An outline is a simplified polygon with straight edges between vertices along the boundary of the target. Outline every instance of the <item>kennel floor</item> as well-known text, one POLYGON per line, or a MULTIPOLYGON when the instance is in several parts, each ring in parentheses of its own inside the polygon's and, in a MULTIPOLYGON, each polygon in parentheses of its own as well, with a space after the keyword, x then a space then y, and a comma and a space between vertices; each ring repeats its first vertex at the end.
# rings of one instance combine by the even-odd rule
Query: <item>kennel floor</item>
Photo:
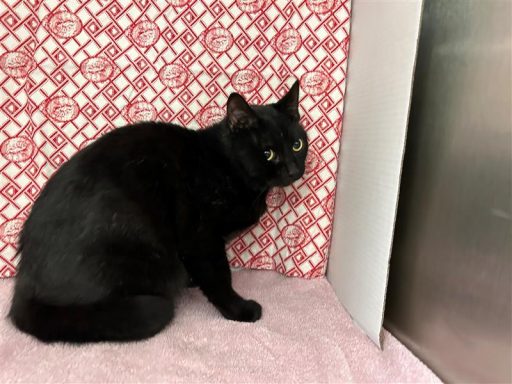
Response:
POLYGON ((263 318, 255 323, 239 323, 225 320, 196 288, 187 289, 179 303, 173 323, 160 334, 146 341, 126 344, 106 343, 77 346, 61 344, 46 345, 16 330, 5 317, 7 313, 14 281, 10 279, 0 281, 0 383, 214 383, 343 383, 347 382, 384 383, 439 383, 439 379, 419 360, 391 334, 385 331, 383 351, 379 350, 352 321, 337 299, 327 279, 305 280, 286 278, 271 271, 239 271, 233 273, 234 287, 245 297, 259 301, 263 307, 263 318))

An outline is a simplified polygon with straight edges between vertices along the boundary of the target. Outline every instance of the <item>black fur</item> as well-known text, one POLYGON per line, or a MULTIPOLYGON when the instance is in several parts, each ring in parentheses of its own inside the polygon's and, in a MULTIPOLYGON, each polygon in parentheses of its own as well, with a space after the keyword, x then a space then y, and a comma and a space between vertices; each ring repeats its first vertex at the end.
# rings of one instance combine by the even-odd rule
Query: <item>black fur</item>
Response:
POLYGON ((255 322, 261 317, 261 306, 254 301, 242 299, 233 289, 225 251, 226 237, 255 223, 265 210, 265 195, 270 187, 287 185, 302 176, 307 152, 306 134, 298 121, 298 82, 277 104, 250 107, 240 95, 234 93, 228 98, 226 119, 204 130, 194 131, 172 124, 153 122, 141 123, 114 130, 76 154, 51 177, 35 203, 22 231, 19 246, 21 256, 10 316, 17 328, 44 341, 84 342, 110 340, 137 340, 153 336, 172 320, 176 295, 189 282, 195 283, 226 318, 238 321, 255 322), (299 147, 297 140, 302 140, 304 146, 296 153, 291 147, 299 147))

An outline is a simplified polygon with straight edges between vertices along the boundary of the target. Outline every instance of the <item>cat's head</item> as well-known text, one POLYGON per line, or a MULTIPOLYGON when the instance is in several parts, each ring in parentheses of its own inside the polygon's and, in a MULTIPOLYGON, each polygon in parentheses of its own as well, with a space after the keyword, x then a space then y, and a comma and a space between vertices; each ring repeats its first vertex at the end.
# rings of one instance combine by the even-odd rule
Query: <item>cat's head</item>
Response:
POLYGON ((299 98, 299 83, 295 82, 286 95, 274 104, 250 106, 243 97, 235 92, 228 97, 226 123, 229 132, 226 139, 229 145, 232 160, 236 162, 251 185, 260 188, 289 185, 302 176, 305 169, 305 161, 308 149, 307 134, 299 122, 298 102, 299 98))

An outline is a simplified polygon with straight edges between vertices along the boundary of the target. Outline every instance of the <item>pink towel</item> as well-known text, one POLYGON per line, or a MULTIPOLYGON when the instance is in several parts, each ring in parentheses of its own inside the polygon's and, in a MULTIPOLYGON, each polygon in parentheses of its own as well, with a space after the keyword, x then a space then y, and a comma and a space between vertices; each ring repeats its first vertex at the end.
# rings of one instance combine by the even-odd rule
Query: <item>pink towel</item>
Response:
MULTIPOLYGON (((148 341, 126 344, 108 343, 82 346, 60 345, 45 345, 15 330, 7 320, 0 320, 0 383, 208 383, 214 382, 231 383, 342 383, 346 382, 387 383, 407 382, 440 383, 436 376, 391 335, 385 332, 384 350, 380 351, 352 322, 337 300, 327 280, 319 279, 308 281, 283 277, 273 272, 242 271, 234 273, 234 286, 246 297, 258 300, 263 306, 263 319, 253 324, 227 321, 211 306, 197 289, 188 290, 180 303, 175 320, 166 330, 148 341)), ((0 314, 6 317, 13 279, 0 282, 0 314)))

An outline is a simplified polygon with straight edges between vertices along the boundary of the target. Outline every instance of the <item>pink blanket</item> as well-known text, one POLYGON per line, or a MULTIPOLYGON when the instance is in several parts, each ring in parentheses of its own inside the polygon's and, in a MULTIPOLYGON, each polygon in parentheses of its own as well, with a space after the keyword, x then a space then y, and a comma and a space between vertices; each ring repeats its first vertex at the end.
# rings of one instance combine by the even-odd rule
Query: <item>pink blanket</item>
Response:
POLYGON ((232 267, 273 269, 287 275, 311 278, 324 276, 331 231, 348 44, 350 0, 304 0, 282 1, 258 0, 220 0, 116 1, 92 0, 80 1, 2 0, 0 15, 0 276, 13 276, 16 265, 15 248, 19 230, 41 188, 56 169, 78 150, 110 130, 130 122, 155 119, 174 122, 199 129, 223 117, 227 96, 234 91, 241 93, 254 104, 276 101, 298 77, 301 84, 301 111, 311 144, 305 176, 291 187, 273 189, 267 199, 269 208, 258 224, 234 240, 228 248, 232 267))
POLYGON ((273 272, 242 271, 234 273, 234 287, 245 296, 258 300, 263 306, 264 312, 261 320, 253 324, 231 322, 226 320, 209 304, 198 290, 192 289, 188 291, 179 305, 175 321, 159 335, 147 341, 128 344, 99 344, 83 346, 55 345, 47 346, 17 331, 3 318, 7 311, 13 281, 0 281, 0 383, 200 383, 204 382, 241 383, 341 383, 345 382, 372 383, 440 383, 436 376, 386 331, 382 353, 354 324, 337 300, 328 282, 324 279, 305 281, 283 277, 273 272))

